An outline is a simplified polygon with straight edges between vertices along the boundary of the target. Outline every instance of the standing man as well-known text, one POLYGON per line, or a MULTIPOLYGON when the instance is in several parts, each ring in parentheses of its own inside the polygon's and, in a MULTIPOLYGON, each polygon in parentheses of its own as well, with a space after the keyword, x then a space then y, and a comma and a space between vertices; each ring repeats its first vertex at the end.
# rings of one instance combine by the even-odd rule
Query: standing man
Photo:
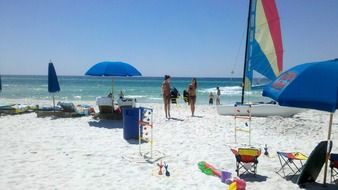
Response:
POLYGON ((215 88, 217 89, 216 101, 216 105, 220 105, 220 97, 221 93, 219 87, 215 88))
POLYGON ((170 81, 171 77, 169 75, 165 75, 164 78, 164 80, 162 84, 162 93, 164 104, 165 114, 167 119, 170 119, 170 81))

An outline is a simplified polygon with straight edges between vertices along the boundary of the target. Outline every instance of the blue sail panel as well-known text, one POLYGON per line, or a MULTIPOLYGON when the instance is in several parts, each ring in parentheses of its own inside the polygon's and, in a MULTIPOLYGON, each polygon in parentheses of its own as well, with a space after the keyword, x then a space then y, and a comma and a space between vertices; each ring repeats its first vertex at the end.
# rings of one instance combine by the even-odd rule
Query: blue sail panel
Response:
POLYGON ((252 44, 252 55, 250 58, 251 66, 251 70, 254 70, 266 77, 270 79, 270 80, 274 80, 276 77, 276 76, 270 65, 270 63, 267 57, 264 53, 259 45, 255 39, 254 42, 252 44))

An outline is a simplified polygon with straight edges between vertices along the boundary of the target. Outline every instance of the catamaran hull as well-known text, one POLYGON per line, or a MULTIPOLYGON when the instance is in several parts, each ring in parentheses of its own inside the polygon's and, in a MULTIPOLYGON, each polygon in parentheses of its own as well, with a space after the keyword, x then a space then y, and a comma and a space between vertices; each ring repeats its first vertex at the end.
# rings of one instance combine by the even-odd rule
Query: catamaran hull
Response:
MULTIPOLYGON (((290 107, 280 106, 277 104, 265 104, 261 103, 263 104, 252 104, 251 107, 251 116, 256 117, 278 116, 286 117, 290 117, 301 112, 305 111, 305 109, 297 108, 290 107)), ((235 108, 233 104, 231 105, 217 105, 216 108, 219 115, 230 115, 230 116, 234 115, 235 111, 237 115, 249 115, 248 112, 248 106, 246 105, 237 105, 235 108)))

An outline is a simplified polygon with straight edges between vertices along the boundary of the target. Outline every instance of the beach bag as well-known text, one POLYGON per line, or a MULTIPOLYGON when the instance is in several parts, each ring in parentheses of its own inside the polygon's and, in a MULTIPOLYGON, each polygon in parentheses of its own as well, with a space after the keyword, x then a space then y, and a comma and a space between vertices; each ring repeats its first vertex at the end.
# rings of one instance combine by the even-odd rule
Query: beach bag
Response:
POLYGON ((67 112, 75 112, 75 107, 73 103, 59 102, 58 104, 62 109, 62 111, 67 112))

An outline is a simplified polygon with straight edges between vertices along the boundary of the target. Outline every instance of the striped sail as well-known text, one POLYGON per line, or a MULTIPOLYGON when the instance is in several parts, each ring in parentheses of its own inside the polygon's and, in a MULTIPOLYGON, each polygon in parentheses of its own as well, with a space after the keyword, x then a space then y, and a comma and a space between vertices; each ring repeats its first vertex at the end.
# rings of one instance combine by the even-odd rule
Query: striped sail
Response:
POLYGON ((247 53, 246 59, 245 78, 245 89, 250 90, 252 85, 253 73, 254 70, 273 81, 278 76, 283 68, 283 52, 281 32, 278 11, 276 7, 275 0, 252 0, 252 3, 250 13, 250 21, 248 30, 247 53))

